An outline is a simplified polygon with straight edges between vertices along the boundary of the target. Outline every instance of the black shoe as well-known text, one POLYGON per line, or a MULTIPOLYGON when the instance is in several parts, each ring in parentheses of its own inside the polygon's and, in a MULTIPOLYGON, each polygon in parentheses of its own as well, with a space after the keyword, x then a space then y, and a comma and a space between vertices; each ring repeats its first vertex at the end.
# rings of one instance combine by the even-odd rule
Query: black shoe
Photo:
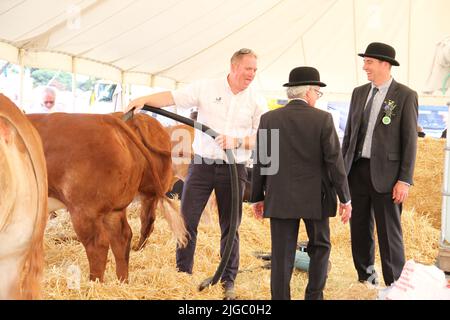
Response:
POLYGON ((222 286, 224 290, 224 300, 236 300, 236 294, 234 288, 234 283, 229 281, 227 281, 222 283, 222 286))
POLYGON ((259 251, 255 251, 257 252, 253 252, 253 255, 257 258, 261 259, 265 261, 271 261, 271 253, 259 251))
POLYGON ((181 273, 185 273, 189 275, 192 275, 192 271, 191 270, 187 270, 177 267, 177 272, 181 273))

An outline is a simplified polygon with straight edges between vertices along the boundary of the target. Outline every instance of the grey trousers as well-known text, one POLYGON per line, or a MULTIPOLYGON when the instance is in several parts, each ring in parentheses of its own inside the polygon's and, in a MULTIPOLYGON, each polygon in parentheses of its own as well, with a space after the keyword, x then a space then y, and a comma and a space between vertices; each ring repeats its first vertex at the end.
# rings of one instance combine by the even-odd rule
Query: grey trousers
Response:
MULTIPOLYGON (((290 283, 293 271, 297 242, 300 219, 284 219, 270 218, 272 251, 271 264, 271 292, 272 300, 291 300, 290 287, 290 283)), ((308 276, 308 284, 305 291, 305 300, 322 300, 327 277, 328 263, 331 250, 329 221, 329 217, 319 220, 303 219, 305 223, 308 239, 307 251, 310 258, 310 262, 308 276)))
POLYGON ((402 232, 401 219, 402 206, 394 203, 392 197, 392 193, 378 193, 374 188, 371 181, 370 172, 370 160, 365 159, 361 159, 353 164, 349 177, 349 183, 352 201, 352 216, 350 222, 352 252, 355 267, 357 271, 359 281, 372 280, 371 277, 377 277, 374 267, 375 261, 375 250, 374 227, 376 222, 383 277, 386 285, 389 286, 400 277, 405 261, 405 257, 402 232))

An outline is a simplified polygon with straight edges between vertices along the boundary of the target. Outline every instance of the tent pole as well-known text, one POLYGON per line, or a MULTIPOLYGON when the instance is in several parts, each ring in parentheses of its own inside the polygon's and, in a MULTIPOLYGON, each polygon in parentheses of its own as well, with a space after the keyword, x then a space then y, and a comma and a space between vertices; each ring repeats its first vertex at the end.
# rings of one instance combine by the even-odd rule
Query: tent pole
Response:
POLYGON ((411 0, 408 3, 409 14, 408 19, 408 56, 407 75, 407 81, 408 85, 411 85, 410 81, 411 67, 411 44, 412 40, 411 28, 412 22, 411 24, 412 7, 411 0))
POLYGON ((356 11, 355 0, 353 0, 352 4, 352 8, 353 28, 353 38, 354 50, 355 72, 355 79, 357 84, 359 85, 359 83, 358 64, 359 58, 358 60, 357 43, 356 24, 356 11))
POLYGON ((76 58, 72 57, 72 93, 73 97, 72 104, 72 108, 71 112, 75 112, 76 108, 77 96, 76 87, 77 89, 77 83, 76 70, 76 66, 75 59, 76 58))
POLYGON ((125 103, 126 85, 124 79, 125 79, 124 72, 123 70, 121 73, 121 83, 120 100, 121 105, 120 107, 121 111, 124 111, 125 109, 126 104, 125 103))
POLYGON ((23 60, 24 53, 24 49, 19 49, 19 63, 20 67, 19 86, 19 103, 20 109, 24 110, 25 109, 23 105, 24 79, 24 58, 23 60))
MULTIPOLYGON (((440 269, 446 272, 450 272, 450 203, 449 199, 450 195, 450 187, 449 183, 450 179, 450 138, 448 135, 446 140, 445 157, 444 177, 443 194, 442 209, 441 232, 441 238, 438 257, 438 264, 440 269)), ((450 101, 446 104, 450 109, 450 101)))

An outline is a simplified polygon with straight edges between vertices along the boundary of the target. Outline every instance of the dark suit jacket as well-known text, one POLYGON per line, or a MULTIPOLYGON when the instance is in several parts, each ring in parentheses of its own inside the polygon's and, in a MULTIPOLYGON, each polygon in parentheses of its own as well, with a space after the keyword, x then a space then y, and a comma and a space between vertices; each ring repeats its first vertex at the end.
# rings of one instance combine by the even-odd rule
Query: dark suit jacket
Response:
POLYGON ((268 112, 261 117, 257 142, 257 161, 253 168, 252 191, 251 203, 264 200, 264 216, 271 218, 294 219, 300 218, 309 219, 319 219, 336 215, 336 190, 341 202, 347 203, 350 199, 350 195, 339 142, 333 123, 331 115, 327 112, 309 106, 306 102, 295 99, 282 108, 268 112), (279 154, 278 165, 278 173, 271 175, 264 175, 262 170, 275 165, 274 161, 268 164, 263 155, 275 156, 279 154), (259 133, 261 129, 268 129, 267 139, 259 133), (279 139, 276 139, 276 132, 270 129, 278 129, 279 139), (279 142, 279 150, 276 148, 279 142))
MULTIPOLYGON (((385 100, 393 100, 397 105, 393 112, 390 125, 384 125, 381 120, 385 114, 383 109, 384 103, 380 110, 374 130, 372 139, 371 156, 371 177, 374 188, 380 193, 387 193, 392 191, 393 187, 398 180, 413 184, 413 172, 416 158, 417 140, 417 132, 418 102, 417 93, 409 88, 393 80, 388 90, 385 100)), ((363 109, 366 103, 367 97, 371 88, 371 83, 355 88, 352 95, 349 113, 342 148, 347 175, 350 171, 353 163, 358 133, 361 122, 363 109)))

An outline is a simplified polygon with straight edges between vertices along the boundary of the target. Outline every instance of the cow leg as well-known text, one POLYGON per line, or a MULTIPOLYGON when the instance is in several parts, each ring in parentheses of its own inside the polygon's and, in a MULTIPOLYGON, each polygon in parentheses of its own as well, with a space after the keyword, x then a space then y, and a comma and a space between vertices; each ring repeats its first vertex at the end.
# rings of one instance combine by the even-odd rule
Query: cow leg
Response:
POLYGON ((137 246, 134 246, 132 249, 136 251, 142 249, 145 245, 146 241, 149 236, 153 231, 154 227, 154 222, 156 217, 156 213, 157 199, 154 195, 150 197, 146 198, 143 197, 141 201, 141 210, 140 215, 141 225, 140 238, 137 246))
POLYGON ((90 271, 90 280, 94 281, 98 279, 102 283, 106 267, 108 250, 109 248, 109 238, 103 224, 103 218, 101 215, 97 215, 98 217, 93 218, 90 216, 79 211, 70 212, 75 232, 85 248, 89 263, 90 271))
POLYGON ((121 211, 114 211, 106 216, 105 215, 104 222, 105 228, 108 234, 111 247, 116 263, 116 274, 119 281, 127 282, 128 280, 129 259, 130 247, 132 235, 132 231, 128 223, 126 216, 126 209, 121 211))

